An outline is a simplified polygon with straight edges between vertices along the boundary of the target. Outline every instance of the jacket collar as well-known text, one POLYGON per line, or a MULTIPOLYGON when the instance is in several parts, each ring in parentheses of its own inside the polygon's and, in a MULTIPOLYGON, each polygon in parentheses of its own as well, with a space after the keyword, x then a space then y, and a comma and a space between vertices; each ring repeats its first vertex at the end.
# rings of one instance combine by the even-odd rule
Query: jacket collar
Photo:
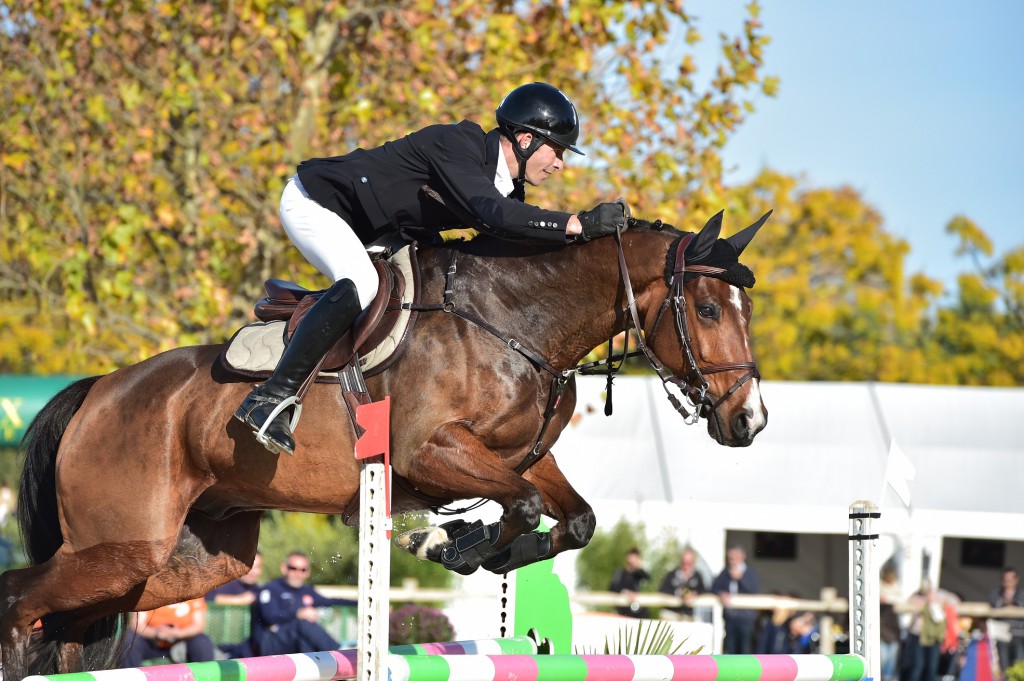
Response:
POLYGON ((485 141, 485 169, 489 178, 493 178, 497 170, 498 161, 500 149, 501 132, 497 127, 486 134, 485 141))
MULTIPOLYGON (((487 133, 485 140, 485 164, 484 168, 489 179, 493 180, 497 171, 497 167, 500 150, 500 142, 502 135, 500 129, 496 128, 487 133)), ((517 181, 513 190, 509 197, 520 201, 525 201, 525 187, 517 181)))

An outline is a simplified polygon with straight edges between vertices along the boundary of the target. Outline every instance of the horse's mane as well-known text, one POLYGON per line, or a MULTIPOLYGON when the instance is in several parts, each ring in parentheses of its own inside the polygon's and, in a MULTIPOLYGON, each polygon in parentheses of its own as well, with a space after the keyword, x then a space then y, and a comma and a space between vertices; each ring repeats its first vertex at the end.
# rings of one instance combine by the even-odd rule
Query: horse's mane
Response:
MULTIPOLYGON (((490 258, 517 258, 558 252, 570 245, 526 240, 508 240, 486 234, 480 234, 466 241, 449 241, 434 247, 454 250, 466 254, 490 258)), ((696 260, 688 260, 688 264, 700 264, 724 269, 723 273, 704 273, 704 275, 719 278, 731 284, 744 288, 751 288, 756 281, 753 272, 739 261, 737 251, 726 239, 718 239, 706 257, 696 260)), ((660 220, 651 221, 629 218, 629 231, 652 231, 677 236, 676 242, 688 233, 660 220)), ((667 250, 666 277, 670 276, 674 269, 677 251, 674 246, 667 250)), ((690 273, 686 275, 686 282, 699 275, 690 273)))
POLYGON ((492 258, 516 258, 533 255, 540 255, 560 251, 570 244, 556 244, 549 242, 543 242, 524 240, 508 240, 485 234, 480 234, 469 240, 454 240, 432 245, 436 248, 459 251, 459 253, 492 258))
MULTIPOLYGON (((437 247, 456 250, 462 253, 489 257, 518 257, 544 254, 559 251, 572 244, 565 244, 517 239, 506 240, 483 232, 468 240, 455 240, 433 245, 437 247)), ((654 231, 680 235, 686 234, 661 220, 651 221, 629 218, 628 230, 654 231)))

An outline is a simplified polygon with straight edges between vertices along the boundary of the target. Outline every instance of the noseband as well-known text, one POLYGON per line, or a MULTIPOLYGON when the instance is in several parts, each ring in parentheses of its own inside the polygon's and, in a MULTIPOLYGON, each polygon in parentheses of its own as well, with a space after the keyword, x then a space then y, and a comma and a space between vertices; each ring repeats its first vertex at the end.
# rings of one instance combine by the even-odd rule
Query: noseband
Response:
MULTIPOLYGON (((756 361, 722 364, 698 365, 692 349, 692 342, 687 320, 684 286, 685 275, 689 273, 705 276, 725 273, 725 269, 702 265, 685 265, 685 250, 696 234, 685 234, 674 243, 675 255, 673 271, 669 277, 668 292, 661 305, 650 333, 645 341, 622 245, 621 231, 617 231, 616 236, 619 264, 627 300, 627 339, 630 325, 637 330, 638 347, 660 378, 668 399, 688 424, 696 424, 702 414, 706 418, 717 417, 717 410, 730 396, 751 379, 760 378, 756 361), (649 346, 670 306, 683 352, 688 380, 675 377, 649 346), (709 374, 747 370, 726 392, 716 399, 705 376, 709 374), (687 398, 693 411, 689 410, 668 387, 670 383, 676 386, 687 398)), ((614 372, 609 368, 609 382, 614 372)))

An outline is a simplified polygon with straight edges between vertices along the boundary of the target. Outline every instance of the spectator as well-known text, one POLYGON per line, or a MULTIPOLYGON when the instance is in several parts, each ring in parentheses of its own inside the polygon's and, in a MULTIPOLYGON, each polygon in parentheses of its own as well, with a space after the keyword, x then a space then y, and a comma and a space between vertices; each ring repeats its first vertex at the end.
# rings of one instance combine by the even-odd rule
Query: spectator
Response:
POLYGON ((812 650, 815 639, 814 635, 817 631, 817 620, 813 612, 795 612, 789 607, 776 607, 766 620, 760 636, 756 652, 760 654, 809 654, 812 650))
MULTIPOLYGON (((259 582, 262 572, 263 557, 258 551, 255 555, 249 572, 241 577, 210 591, 205 597, 206 601, 219 605, 251 606, 255 601, 261 589, 259 582)), ((229 658, 250 657, 256 655, 251 636, 247 640, 221 643, 220 647, 229 658)), ((251 608, 243 615, 252 622, 251 608)), ((228 616, 239 616, 239 613, 229 613, 228 616)))
POLYGON ((268 583, 261 591, 253 606, 252 639, 259 655, 302 653, 335 650, 340 646, 318 623, 319 615, 317 608, 338 605, 356 606, 355 601, 327 598, 316 592, 312 586, 305 583, 310 573, 310 560, 304 552, 292 551, 281 566, 282 577, 268 583))
POLYGON ((247 574, 212 590, 204 598, 209 602, 226 605, 250 605, 255 601, 260 591, 259 580, 262 575, 262 556, 258 551, 254 557, 252 566, 247 574))
MULTIPOLYGON (((0 527, 5 526, 9 518, 13 518, 16 510, 17 496, 9 481, 5 477, 0 483, 0 527)), ((0 537, 0 572, 15 566, 17 559, 15 545, 5 537, 0 537)))
POLYGON ((726 557, 727 565, 712 583, 711 590, 719 595, 725 608, 723 614, 725 629, 724 654, 752 654, 754 649, 754 631, 757 614, 755 610, 730 608, 731 597, 736 594, 756 594, 760 592, 759 580, 755 572, 747 565, 745 550, 738 546, 732 546, 727 550, 726 557))
POLYGON ((642 568, 642 558, 638 549, 634 547, 626 554, 624 566, 617 569, 613 576, 609 589, 611 592, 624 593, 631 601, 628 606, 615 608, 617 613, 624 616, 638 618, 649 618, 649 610, 641 606, 634 600, 644 582, 650 579, 650 575, 642 568))
MULTIPOLYGON (((992 590, 989 597, 989 604, 993 607, 1019 607, 1024 606, 1024 592, 1019 585, 1019 576, 1016 569, 1009 567, 1004 567, 1001 574, 1001 585, 992 590)), ((1018 619, 1002 620, 1009 626, 1010 640, 996 642, 1001 667, 1004 671, 1015 663, 1024 659, 1024 620, 1018 619)))
POLYGON ((955 620, 956 615, 953 606, 957 600, 952 594, 932 587, 930 580, 925 579, 922 583, 921 589, 908 600, 913 613, 907 631, 904 648, 900 658, 900 681, 937 681, 940 656, 947 637, 947 620, 951 617, 955 620))
POLYGON ((157 659, 172 659, 171 647, 180 642, 184 644, 186 658, 181 662, 203 662, 216 660, 215 645, 205 633, 207 605, 204 599, 198 598, 134 614, 135 635, 122 658, 122 666, 131 668, 139 666, 144 660, 157 659))
POLYGON ((887 564, 882 568, 880 578, 880 671, 882 681, 896 681, 897 675, 901 629, 898 615, 895 611, 895 606, 900 600, 900 592, 896 570, 892 565, 887 564))
POLYGON ((668 612, 672 612, 686 620, 692 620, 694 612, 693 607, 693 602, 697 595, 707 591, 702 576, 696 569, 697 558, 692 548, 685 548, 680 556, 679 568, 667 573, 663 579, 659 589, 661 593, 677 596, 683 599, 683 605, 679 607, 666 609, 668 612))
POLYGON ((789 639, 788 643, 789 647, 788 654, 809 654, 815 651, 818 629, 817 616, 811 612, 801 612, 789 619, 788 626, 789 639))

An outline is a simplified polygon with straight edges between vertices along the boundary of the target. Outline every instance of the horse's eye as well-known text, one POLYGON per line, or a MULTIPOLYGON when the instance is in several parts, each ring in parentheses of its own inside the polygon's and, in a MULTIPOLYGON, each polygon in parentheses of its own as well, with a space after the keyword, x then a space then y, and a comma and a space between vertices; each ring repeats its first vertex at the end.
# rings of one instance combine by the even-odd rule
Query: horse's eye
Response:
POLYGON ((698 314, 702 317, 710 319, 714 319, 717 318, 717 310, 715 306, 711 305, 700 305, 697 309, 698 314))

